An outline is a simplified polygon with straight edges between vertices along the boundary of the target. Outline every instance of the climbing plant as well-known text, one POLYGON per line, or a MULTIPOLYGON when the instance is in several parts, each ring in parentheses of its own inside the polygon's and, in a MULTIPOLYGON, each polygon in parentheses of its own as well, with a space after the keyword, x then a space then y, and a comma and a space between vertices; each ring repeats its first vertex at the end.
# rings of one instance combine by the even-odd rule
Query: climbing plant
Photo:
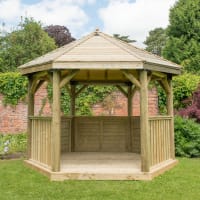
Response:
POLYGON ((27 78, 23 76, 19 73, 15 72, 9 72, 5 73, 0 73, 0 94, 4 95, 3 96, 3 102, 6 106, 8 104, 13 105, 17 105, 18 101, 23 99, 26 97, 27 91, 27 87, 28 83, 27 78))

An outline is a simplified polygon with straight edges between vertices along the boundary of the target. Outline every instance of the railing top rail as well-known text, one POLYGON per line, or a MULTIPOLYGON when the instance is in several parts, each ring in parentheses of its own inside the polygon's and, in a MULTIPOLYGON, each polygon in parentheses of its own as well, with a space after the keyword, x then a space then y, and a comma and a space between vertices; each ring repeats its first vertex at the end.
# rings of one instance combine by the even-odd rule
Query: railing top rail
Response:
POLYGON ((174 118, 171 116, 153 116, 149 117, 149 119, 150 121, 155 120, 159 120, 170 119, 174 118))
POLYGON ((29 119, 40 120, 52 120, 52 117, 44 116, 29 116, 29 119))

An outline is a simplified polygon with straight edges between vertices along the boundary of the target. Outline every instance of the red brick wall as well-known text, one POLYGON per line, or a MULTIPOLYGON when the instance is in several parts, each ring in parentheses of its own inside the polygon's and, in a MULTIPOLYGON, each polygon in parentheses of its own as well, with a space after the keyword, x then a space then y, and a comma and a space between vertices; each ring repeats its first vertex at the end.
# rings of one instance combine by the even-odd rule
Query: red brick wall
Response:
MULTIPOLYGON (((4 96, 0 95, 0 133, 13 133, 26 132, 27 128, 27 103, 25 102, 20 101, 17 106, 9 106, 11 105, 5 106, 3 104, 3 97, 4 96)), ((38 115, 40 111, 42 115, 50 115, 51 109, 47 97, 46 85, 45 84, 36 92, 35 97, 35 114, 38 115), (45 101, 45 105, 43 107, 43 105, 44 100, 45 101)))
MULTIPOLYGON (((122 116, 127 116, 127 98, 120 92, 114 92, 112 95, 112 97, 105 99, 103 103, 95 104, 92 109, 93 111, 93 115, 103 115, 122 116)), ((152 116, 157 114, 158 112, 158 103, 157 90, 154 88, 150 90, 148 95, 149 99, 148 98, 149 108, 149 114, 152 116)), ((139 92, 136 92, 132 100, 132 110, 133 116, 139 116, 140 114, 140 99, 139 92)))
MULTIPOLYGON (((0 133, 13 133, 26 132, 27 126, 27 102, 19 102, 19 104, 15 106, 4 106, 2 100, 4 96, 0 95, 0 133)), ((127 116, 127 99, 122 93, 118 92, 114 92, 114 93, 105 99, 103 103, 96 104, 92 107, 93 115, 104 115, 123 116, 127 116)), ((47 116, 51 115, 51 107, 48 101, 47 97, 46 84, 45 84, 35 93, 35 115, 42 114, 40 115, 47 116)), ((158 104, 157 93, 156 89, 150 89, 149 92, 149 111, 150 115, 156 115, 158 112, 158 104)), ((140 93, 136 92, 133 98, 133 116, 140 116, 140 106, 139 102, 140 102, 139 94, 140 93)))

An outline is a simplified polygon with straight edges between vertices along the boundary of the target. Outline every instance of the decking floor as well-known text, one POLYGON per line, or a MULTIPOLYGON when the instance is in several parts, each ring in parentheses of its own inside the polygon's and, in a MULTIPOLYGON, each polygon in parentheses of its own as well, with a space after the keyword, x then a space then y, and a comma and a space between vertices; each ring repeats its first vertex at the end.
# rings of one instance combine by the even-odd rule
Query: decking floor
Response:
POLYGON ((61 159, 61 172, 68 173, 99 173, 108 174, 112 173, 115 174, 131 174, 141 172, 141 163, 140 156, 139 154, 131 153, 118 153, 112 152, 114 153, 108 152, 70 152, 72 153, 68 153, 62 154, 61 159))

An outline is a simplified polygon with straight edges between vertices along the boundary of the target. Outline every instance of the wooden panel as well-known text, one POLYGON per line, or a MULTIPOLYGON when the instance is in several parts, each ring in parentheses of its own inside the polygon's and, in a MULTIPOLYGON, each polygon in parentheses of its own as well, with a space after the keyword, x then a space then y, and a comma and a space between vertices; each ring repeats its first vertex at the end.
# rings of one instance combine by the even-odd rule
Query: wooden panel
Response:
POLYGON ((127 146, 128 122, 128 118, 126 117, 76 117, 75 120, 75 151, 85 151, 87 152, 92 151, 99 152, 97 151, 103 152, 104 151, 113 152, 123 152, 127 151, 127 146))
POLYGON ((51 166, 51 118, 47 117, 29 117, 29 118, 31 122, 31 129, 32 133, 31 144, 32 144, 31 149, 31 159, 36 161, 42 164, 47 166, 51 166))
POLYGON ((132 117, 131 121, 132 125, 132 152, 136 153, 140 153, 141 151, 140 133, 140 118, 139 116, 137 117, 132 117))
POLYGON ((158 117, 151 117, 149 120, 149 126, 150 142, 151 162, 151 166, 152 166, 167 160, 170 159, 170 129, 172 118, 173 117, 165 116, 162 116, 158 117))
POLYGON ((75 118, 75 151, 92 151, 90 152, 96 151, 100 151, 100 135, 99 131, 100 129, 100 125, 99 121, 95 118, 86 118, 80 117, 82 118, 75 118))
POLYGON ((71 150, 71 118, 66 117, 62 117, 61 120, 61 152, 70 152, 71 150))
POLYGON ((102 142, 101 147, 101 151, 118 152, 125 152, 127 151, 126 144, 126 140, 128 133, 128 118, 111 118, 108 120, 107 118, 102 120, 103 122, 102 142))

